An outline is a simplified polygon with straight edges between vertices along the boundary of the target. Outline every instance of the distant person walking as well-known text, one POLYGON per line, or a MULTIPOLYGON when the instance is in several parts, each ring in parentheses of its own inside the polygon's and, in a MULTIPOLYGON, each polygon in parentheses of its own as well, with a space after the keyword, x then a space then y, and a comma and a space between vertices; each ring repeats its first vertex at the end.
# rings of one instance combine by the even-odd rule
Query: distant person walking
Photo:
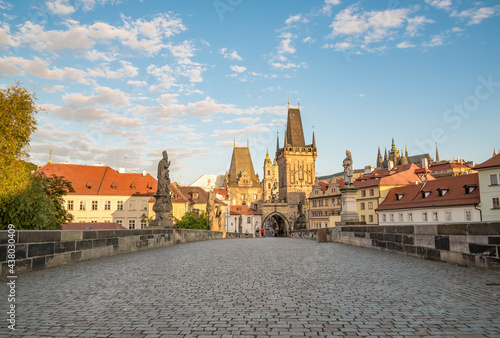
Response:
POLYGON ((264 233, 264 229, 262 227, 261 232, 261 236, 264 237, 265 237, 264 233))

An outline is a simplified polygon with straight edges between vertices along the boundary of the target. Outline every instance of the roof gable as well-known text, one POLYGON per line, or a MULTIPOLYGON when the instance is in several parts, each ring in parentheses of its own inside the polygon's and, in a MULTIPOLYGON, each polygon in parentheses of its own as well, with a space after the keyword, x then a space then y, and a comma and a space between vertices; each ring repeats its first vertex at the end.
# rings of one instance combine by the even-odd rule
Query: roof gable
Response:
POLYGON ((492 157, 486 161, 474 167, 474 169, 482 169, 492 167, 500 166, 500 153, 492 157))

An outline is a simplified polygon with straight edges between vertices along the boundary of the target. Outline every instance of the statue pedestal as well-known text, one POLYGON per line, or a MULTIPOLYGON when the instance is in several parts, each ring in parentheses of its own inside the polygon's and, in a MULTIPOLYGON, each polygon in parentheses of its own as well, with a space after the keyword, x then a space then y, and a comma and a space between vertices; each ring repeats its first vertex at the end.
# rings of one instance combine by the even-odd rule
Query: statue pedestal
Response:
POLYGON ((156 201, 153 207, 153 211, 155 211, 156 215, 156 219, 152 220, 150 227, 157 228, 174 228, 173 221, 169 219, 169 214, 172 210, 172 207, 169 193, 165 193, 157 192, 154 196, 156 201))
POLYGON ((359 222, 359 216, 357 212, 356 199, 356 194, 358 189, 352 186, 347 186, 340 190, 342 197, 343 202, 342 207, 341 218, 341 222, 359 222))

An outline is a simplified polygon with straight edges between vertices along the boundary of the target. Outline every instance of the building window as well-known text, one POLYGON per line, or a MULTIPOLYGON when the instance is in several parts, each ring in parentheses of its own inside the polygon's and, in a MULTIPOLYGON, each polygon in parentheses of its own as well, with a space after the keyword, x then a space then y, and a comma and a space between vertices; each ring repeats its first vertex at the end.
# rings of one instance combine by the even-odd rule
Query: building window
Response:
POLYGON ((491 174, 490 177, 490 185, 498 185, 498 178, 497 174, 491 174))
POLYGON ((450 211, 445 211, 445 218, 447 222, 451 222, 452 220, 452 212, 450 211))
POLYGON ((386 222, 386 214, 382 214, 382 218, 383 222, 386 222))
POLYGON ((428 216, 427 212, 423 212, 422 215, 422 220, 426 222, 427 220, 428 222, 428 216))
POLYGON ((271 183, 268 183, 268 189, 271 189, 271 183))
POLYGON ((374 196, 374 189, 370 189, 369 194, 370 192, 370 196, 374 196))
POLYGON ((245 200, 245 196, 243 193, 241 196, 241 200, 245 200))
POLYGON ((247 223, 251 223, 251 217, 247 217, 247 223))
POLYGON ((433 211, 432 214, 432 219, 434 222, 438 221, 438 213, 437 211, 433 211))
POLYGON ((86 210, 86 201, 80 201, 79 208, 79 210, 86 210))
POLYGON ((122 226, 123 222, 123 220, 116 220, 116 223, 121 226, 122 226))
POLYGON ((472 221, 472 211, 470 210, 465 210, 465 217, 466 221, 472 221))
POLYGON ((369 222, 372 223, 373 223, 373 215, 369 215, 369 222))
POLYGON ((128 210, 132 211, 136 210, 136 202, 135 200, 131 200, 130 202, 129 200, 129 206, 128 210))
POLYGON ((412 213, 408 213, 408 222, 413 222, 413 217, 412 213))
POLYGON ((135 220, 129 220, 129 229, 135 229, 135 220))
POLYGON ((391 213, 390 216, 390 222, 394 222, 394 214, 391 213))
POLYGON ((123 210, 123 208, 124 202, 122 201, 117 201, 117 210, 123 210))
POLYGON ((364 222, 365 222, 365 215, 361 215, 361 221, 364 222))
POLYGON ((267 170, 267 175, 270 176, 270 170, 267 170))
POLYGON ((147 220, 141 220, 141 229, 144 229, 147 225, 147 220))
POLYGON ((492 203, 493 209, 499 209, 500 207, 500 199, 498 198, 492 198, 492 203))
POLYGON ((67 203, 67 210, 74 210, 74 201, 72 200, 68 200, 67 203))
POLYGON ((368 209, 372 210, 373 208, 373 202, 369 202, 368 205, 368 209))
POLYGON ((365 197, 366 196, 366 192, 367 191, 363 190, 361 192, 361 197, 365 197))
POLYGON ((398 218, 399 216, 399 222, 403 222, 403 213, 399 213, 398 218))
POLYGON ((337 198, 337 204, 340 205, 341 203, 341 199, 339 198, 337 198))
POLYGON ((257 196, 255 193, 253 196, 254 201, 255 200, 257 200, 257 196))
POLYGON ((360 204, 360 208, 361 210, 365 210, 365 203, 364 202, 360 204))
POLYGON ((147 201, 141 201, 141 210, 146 210, 148 209, 148 205, 147 201))
POLYGON ((98 210, 98 201, 92 201, 92 210, 98 210))
POLYGON ((105 201, 104 204, 104 210, 110 210, 111 208, 111 201, 105 201))

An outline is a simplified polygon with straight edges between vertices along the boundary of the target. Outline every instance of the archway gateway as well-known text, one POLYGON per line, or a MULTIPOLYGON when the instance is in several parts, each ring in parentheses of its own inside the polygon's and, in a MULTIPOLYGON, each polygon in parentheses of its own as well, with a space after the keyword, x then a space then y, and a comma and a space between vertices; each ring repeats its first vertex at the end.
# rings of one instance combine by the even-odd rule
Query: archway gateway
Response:
POLYGON ((286 217, 282 214, 278 212, 274 212, 266 216, 262 224, 266 227, 272 228, 276 234, 277 237, 287 237, 289 234, 289 223, 286 217))

